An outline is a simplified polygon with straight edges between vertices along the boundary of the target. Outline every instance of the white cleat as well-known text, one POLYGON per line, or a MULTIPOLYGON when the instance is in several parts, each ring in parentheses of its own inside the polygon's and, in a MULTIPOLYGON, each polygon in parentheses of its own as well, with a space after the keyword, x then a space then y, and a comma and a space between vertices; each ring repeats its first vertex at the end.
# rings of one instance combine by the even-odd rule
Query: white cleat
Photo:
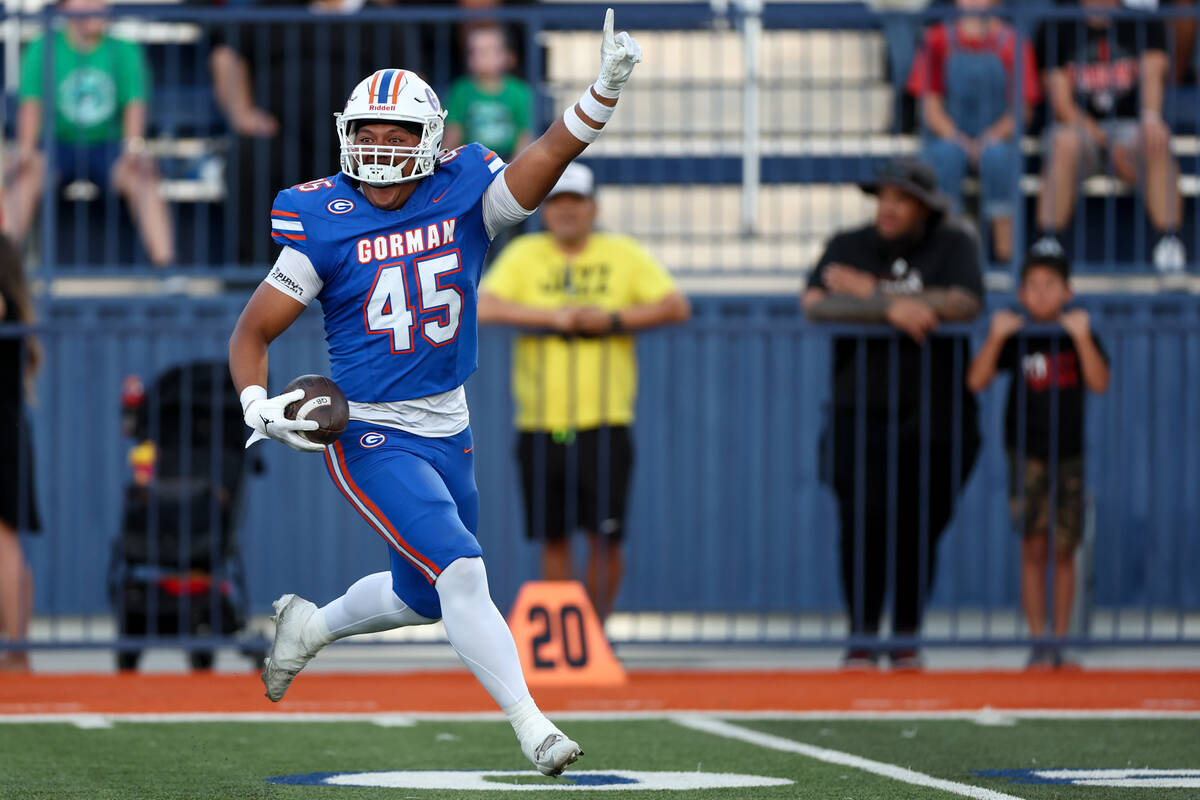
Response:
POLYGON ((559 732, 548 734, 536 747, 528 747, 523 743, 522 748, 530 762, 544 775, 552 777, 559 777, 566 768, 584 754, 579 745, 559 732))
POLYGON ((293 594, 285 594, 273 603, 276 614, 272 619, 276 624, 274 642, 265 660, 265 669, 260 676, 266 688, 266 696, 274 702, 280 701, 294 678, 316 653, 316 649, 309 651, 303 643, 302 635, 306 622, 318 610, 316 605, 293 594))

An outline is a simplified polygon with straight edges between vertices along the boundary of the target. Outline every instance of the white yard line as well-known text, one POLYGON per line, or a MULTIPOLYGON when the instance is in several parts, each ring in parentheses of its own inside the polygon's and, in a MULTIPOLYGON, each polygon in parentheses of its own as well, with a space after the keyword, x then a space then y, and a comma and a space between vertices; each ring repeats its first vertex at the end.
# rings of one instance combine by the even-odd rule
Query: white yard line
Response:
POLYGON ((103 730, 113 728, 113 721, 104 715, 78 715, 73 717, 70 721, 75 727, 82 729, 92 729, 103 730))
MULTIPOLYGON (((557 720, 602 721, 657 720, 694 717, 745 720, 781 719, 786 720, 874 721, 887 720, 959 720, 984 724, 1026 719, 1068 720, 1109 719, 1200 719, 1200 710, 1119 709, 1098 710, 1008 709, 984 708, 979 710, 931 711, 784 711, 681 710, 677 711, 553 711, 548 715, 557 720)), ((37 708, 37 704, 22 704, 11 713, 0 703, 0 724, 60 723, 89 725, 102 721, 158 723, 211 722, 368 722, 387 727, 406 727, 419 722, 460 722, 505 720, 501 712, 156 712, 87 712, 77 708, 57 710, 37 708)))
POLYGON ((840 751, 815 746, 737 726, 714 718, 686 716, 674 719, 678 725, 724 738, 739 740, 765 748, 802 755, 820 761, 854 768, 906 783, 945 791, 959 796, 983 800, 1022 800, 1019 797, 984 788, 937 778, 895 765, 869 759, 840 751))

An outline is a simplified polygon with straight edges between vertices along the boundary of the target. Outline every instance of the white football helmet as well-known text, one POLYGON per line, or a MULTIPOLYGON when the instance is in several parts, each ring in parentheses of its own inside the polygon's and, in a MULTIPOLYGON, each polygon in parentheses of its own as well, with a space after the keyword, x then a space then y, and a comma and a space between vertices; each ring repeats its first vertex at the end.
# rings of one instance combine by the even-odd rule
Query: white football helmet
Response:
POLYGON ((353 90, 342 113, 335 115, 335 123, 340 143, 340 170, 349 177, 374 186, 381 186, 417 180, 433 173, 443 137, 446 112, 441 106, 437 96, 428 84, 411 71, 391 68, 379 70, 361 81, 353 90), (360 122, 373 120, 415 123, 421 126, 421 140, 415 147, 397 147, 381 145, 355 145, 354 140, 360 122), (409 174, 404 171, 411 160, 413 165, 409 174))

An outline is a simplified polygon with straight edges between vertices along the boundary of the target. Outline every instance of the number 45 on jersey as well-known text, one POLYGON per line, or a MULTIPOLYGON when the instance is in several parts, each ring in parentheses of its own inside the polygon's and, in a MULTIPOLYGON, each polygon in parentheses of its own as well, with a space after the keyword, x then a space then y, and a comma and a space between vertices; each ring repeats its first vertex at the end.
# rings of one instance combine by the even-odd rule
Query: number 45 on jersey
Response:
POLYGON ((459 330, 464 299, 461 290, 452 285, 444 285, 447 277, 463 269, 458 250, 412 262, 416 290, 410 299, 408 275, 410 263, 402 261, 381 266, 364 305, 364 319, 368 334, 391 335, 391 352, 395 354, 412 353, 414 348, 414 328, 419 327, 420 335, 436 348, 453 341, 459 330))

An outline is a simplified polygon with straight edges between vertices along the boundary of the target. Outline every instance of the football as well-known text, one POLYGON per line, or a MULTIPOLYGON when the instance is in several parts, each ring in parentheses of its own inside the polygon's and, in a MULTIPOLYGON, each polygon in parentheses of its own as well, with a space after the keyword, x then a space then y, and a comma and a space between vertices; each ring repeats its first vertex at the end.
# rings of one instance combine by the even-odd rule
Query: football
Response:
POLYGON ((287 405, 283 411, 287 419, 316 420, 320 426, 315 430, 298 432, 312 442, 327 445, 334 443, 344 431, 349 421, 348 401, 338 385, 327 377, 316 374, 306 374, 293 379, 284 389, 285 394, 297 389, 304 390, 304 397, 287 405))

